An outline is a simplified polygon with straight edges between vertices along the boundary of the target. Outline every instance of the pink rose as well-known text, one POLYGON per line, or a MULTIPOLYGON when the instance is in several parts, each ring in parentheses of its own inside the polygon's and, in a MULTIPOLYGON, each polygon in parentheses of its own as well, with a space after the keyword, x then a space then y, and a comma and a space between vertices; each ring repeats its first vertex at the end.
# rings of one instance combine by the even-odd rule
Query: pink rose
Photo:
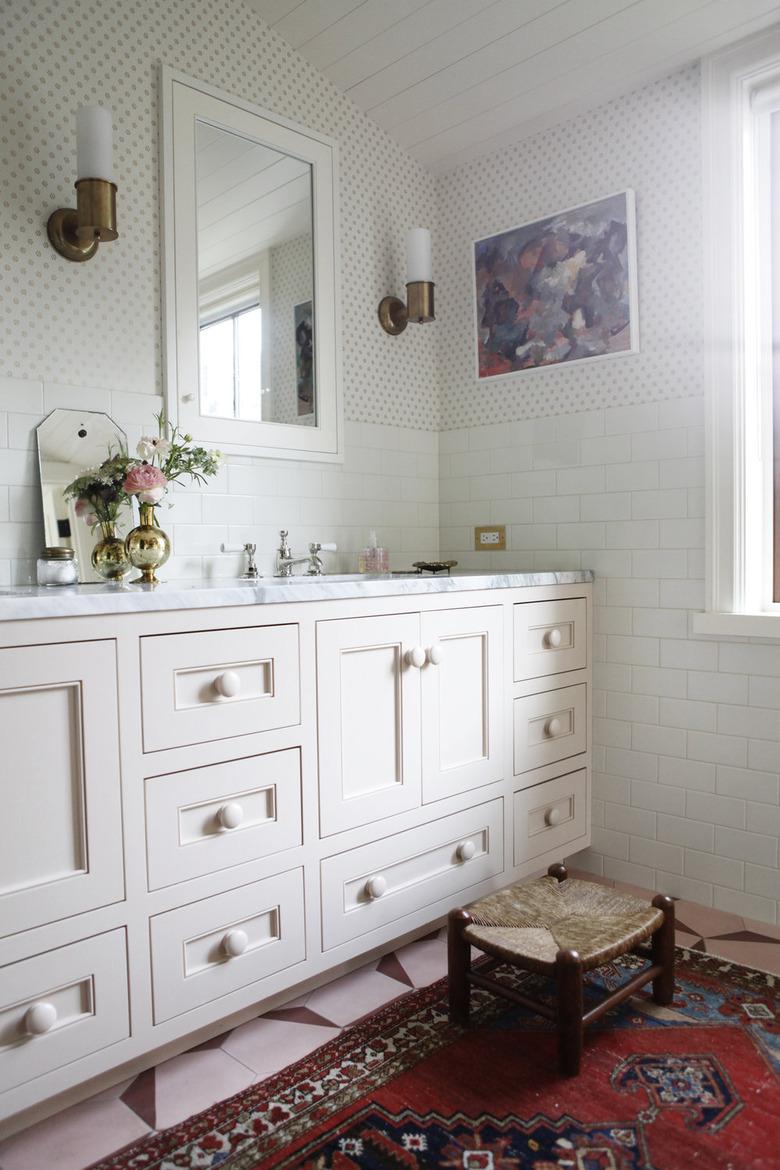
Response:
POLYGON ((135 467, 127 474, 123 486, 125 492, 130 495, 136 495, 141 503, 157 504, 164 494, 167 484, 167 478, 159 468, 147 463, 143 463, 135 467))

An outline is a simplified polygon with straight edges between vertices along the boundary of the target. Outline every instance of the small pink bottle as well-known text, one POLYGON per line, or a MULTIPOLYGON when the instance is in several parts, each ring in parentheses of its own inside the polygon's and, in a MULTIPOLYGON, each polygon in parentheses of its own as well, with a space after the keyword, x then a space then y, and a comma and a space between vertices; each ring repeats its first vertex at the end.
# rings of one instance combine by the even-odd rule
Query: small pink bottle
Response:
POLYGON ((358 556, 358 572, 363 573, 389 573, 389 558, 387 550, 378 545, 376 532, 371 529, 367 546, 358 556))

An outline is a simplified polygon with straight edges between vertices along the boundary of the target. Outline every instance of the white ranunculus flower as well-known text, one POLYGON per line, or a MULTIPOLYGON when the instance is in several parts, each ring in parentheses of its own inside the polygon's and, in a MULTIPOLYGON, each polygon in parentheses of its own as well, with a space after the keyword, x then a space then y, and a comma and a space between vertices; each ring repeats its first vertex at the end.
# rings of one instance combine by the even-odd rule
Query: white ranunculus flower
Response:
POLYGON ((170 453, 172 445, 169 439, 160 438, 154 441, 154 450, 161 460, 164 460, 170 453))
POLYGON ((138 441, 136 450, 138 455, 141 459, 148 460, 152 458, 155 453, 157 440, 151 437, 145 436, 138 441))

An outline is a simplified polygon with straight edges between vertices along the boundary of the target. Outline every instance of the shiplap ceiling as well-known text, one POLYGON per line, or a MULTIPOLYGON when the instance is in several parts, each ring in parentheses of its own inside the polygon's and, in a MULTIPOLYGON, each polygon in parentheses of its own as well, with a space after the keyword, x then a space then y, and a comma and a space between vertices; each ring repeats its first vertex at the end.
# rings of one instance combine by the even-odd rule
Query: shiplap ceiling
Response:
POLYGON ((723 45, 780 20, 778 0, 246 0, 254 10, 420 162, 434 171, 447 170, 634 88, 723 45))
POLYGON ((199 277, 205 277, 311 231, 311 168, 309 164, 202 121, 197 123, 196 142, 198 245, 199 277))

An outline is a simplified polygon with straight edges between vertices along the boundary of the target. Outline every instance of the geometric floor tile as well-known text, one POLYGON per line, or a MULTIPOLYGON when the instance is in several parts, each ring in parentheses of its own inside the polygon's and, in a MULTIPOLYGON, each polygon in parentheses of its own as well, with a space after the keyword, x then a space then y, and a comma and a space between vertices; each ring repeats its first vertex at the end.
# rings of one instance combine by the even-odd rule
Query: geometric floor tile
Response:
POLYGON ((406 985, 376 970, 376 965, 369 965, 346 975, 330 984, 316 990, 307 998, 306 1006, 320 1016, 342 1027, 353 1023, 407 991, 406 985))
POLYGON ((413 986, 417 988, 425 987, 446 975, 447 969, 447 947, 446 936, 442 934, 431 939, 411 944, 396 951, 396 958, 409 977, 413 986))
POLYGON ((337 1036, 341 1029, 332 1026, 328 1027, 263 1017, 244 1024, 234 1029, 223 1042, 223 1051, 252 1070, 254 1080, 262 1080, 276 1073, 288 1065, 301 1059, 313 1050, 337 1036))
POLYGON ((700 905, 686 900, 680 900, 675 903, 675 913, 676 923, 683 929, 700 937, 711 937, 743 929, 743 920, 737 915, 717 909, 700 905))
POLYGON ((226 1098, 249 1086, 256 1077, 252 1070, 220 1049, 195 1052, 188 1052, 167 1061, 155 1068, 155 1100, 156 1128, 165 1129, 207 1108, 215 1102, 226 1098))
POLYGON ((708 938, 704 939, 704 949, 708 953, 778 975, 780 975, 780 941, 773 939, 760 940, 760 936, 751 934, 746 938, 741 939, 736 936, 708 938))
POLYGON ((150 1127, 118 1098, 96 1102, 92 1099, 67 1109, 19 1134, 10 1137, 0 1144, 0 1165, 6 1170, 78 1170, 141 1138, 150 1131, 150 1127))

